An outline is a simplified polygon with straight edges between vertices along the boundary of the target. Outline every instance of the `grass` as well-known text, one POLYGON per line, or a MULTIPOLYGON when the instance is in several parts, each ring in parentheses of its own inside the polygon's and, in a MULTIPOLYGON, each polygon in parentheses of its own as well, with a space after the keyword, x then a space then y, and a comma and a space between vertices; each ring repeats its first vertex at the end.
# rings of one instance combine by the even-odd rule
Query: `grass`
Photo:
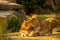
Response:
POLYGON ((49 36, 42 36, 30 37, 24 37, 17 35, 15 35, 19 33, 15 33, 13 34, 12 32, 10 36, 9 33, 6 37, 6 34, 4 38, 6 38, 4 40, 6 39, 11 40, 60 40, 60 36, 59 35, 55 36, 56 35, 52 36, 53 35, 49 36))
POLYGON ((3 33, 5 28, 6 28, 6 18, 0 17, 0 33, 3 33))
POLYGON ((6 27, 6 19, 2 17, 0 17, 0 40, 2 40, 3 37, 2 36, 3 32, 4 34, 4 30, 6 27))
POLYGON ((45 36, 33 37, 25 37, 15 36, 11 36, 13 37, 9 37, 6 39, 17 40, 60 40, 60 37, 52 36, 45 36))

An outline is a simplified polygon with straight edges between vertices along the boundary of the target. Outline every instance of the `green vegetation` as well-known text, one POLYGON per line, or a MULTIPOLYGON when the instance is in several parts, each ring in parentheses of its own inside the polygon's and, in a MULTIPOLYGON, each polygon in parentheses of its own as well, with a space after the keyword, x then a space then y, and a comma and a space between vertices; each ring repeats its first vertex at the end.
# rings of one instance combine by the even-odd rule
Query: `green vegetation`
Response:
POLYGON ((55 5, 55 8, 52 8, 51 3, 48 2, 48 5, 46 0, 18 0, 18 3, 23 5, 24 9, 26 11, 27 14, 32 14, 32 13, 35 13, 37 11, 38 14, 45 14, 45 11, 46 13, 49 13, 49 11, 54 12, 54 13, 60 12, 60 4, 57 4, 55 3, 55 0, 52 1, 54 6, 55 5), (41 12, 41 10, 44 10, 41 12), (50 10, 48 11, 48 10, 50 10), (39 11, 40 10, 40 11, 39 11))
POLYGON ((42 8, 44 3, 45 3, 45 0, 18 0, 19 3, 23 5, 25 10, 26 10, 27 13, 33 13, 40 8, 42 8))
POLYGON ((58 6, 60 5, 56 6, 53 12, 57 13, 60 12, 60 6, 58 6))
POLYGON ((17 19, 19 18, 13 17, 9 20, 8 21, 8 25, 7 29, 10 31, 7 32, 18 32, 20 29, 21 24, 20 20, 17 19))

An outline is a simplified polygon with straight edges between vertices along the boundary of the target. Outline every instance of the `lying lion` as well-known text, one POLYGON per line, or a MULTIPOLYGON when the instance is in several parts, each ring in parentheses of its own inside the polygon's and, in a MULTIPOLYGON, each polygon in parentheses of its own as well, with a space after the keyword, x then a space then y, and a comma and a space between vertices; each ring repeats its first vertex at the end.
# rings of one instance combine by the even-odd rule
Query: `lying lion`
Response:
POLYGON ((58 22, 54 19, 56 18, 48 18, 45 20, 41 20, 39 15, 35 14, 36 15, 33 15, 31 19, 27 21, 25 19, 21 27, 20 34, 20 36, 38 36, 46 34, 51 34, 52 32, 52 30, 53 28, 58 26, 58 22))
POLYGON ((24 24, 22 24, 20 32, 21 36, 33 36, 34 32, 36 33, 37 32, 40 30, 40 20, 38 15, 36 14, 32 16, 33 17, 29 19, 31 20, 26 21, 25 19, 23 23, 24 24), (25 31, 25 34, 21 33, 24 31, 25 31))

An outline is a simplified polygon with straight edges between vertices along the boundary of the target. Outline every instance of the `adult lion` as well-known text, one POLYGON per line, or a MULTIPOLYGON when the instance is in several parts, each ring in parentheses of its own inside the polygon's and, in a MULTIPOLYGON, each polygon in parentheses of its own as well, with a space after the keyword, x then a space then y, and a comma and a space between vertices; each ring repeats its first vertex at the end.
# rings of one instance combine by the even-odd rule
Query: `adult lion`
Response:
POLYGON ((20 36, 38 36, 48 34, 52 34, 52 29, 55 27, 59 26, 59 24, 55 18, 48 18, 45 20, 41 20, 39 15, 35 14, 36 15, 33 15, 31 19, 27 21, 25 20, 22 25, 21 28, 20 32, 20 36))

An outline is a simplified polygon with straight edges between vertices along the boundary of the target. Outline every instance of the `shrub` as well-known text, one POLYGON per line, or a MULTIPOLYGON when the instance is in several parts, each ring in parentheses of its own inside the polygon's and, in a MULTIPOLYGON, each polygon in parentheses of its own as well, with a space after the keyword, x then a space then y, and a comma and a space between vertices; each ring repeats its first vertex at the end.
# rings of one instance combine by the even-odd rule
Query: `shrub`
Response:
POLYGON ((8 27, 7 28, 9 32, 18 32, 20 29, 21 24, 20 20, 17 19, 19 18, 13 17, 8 21, 8 27))

